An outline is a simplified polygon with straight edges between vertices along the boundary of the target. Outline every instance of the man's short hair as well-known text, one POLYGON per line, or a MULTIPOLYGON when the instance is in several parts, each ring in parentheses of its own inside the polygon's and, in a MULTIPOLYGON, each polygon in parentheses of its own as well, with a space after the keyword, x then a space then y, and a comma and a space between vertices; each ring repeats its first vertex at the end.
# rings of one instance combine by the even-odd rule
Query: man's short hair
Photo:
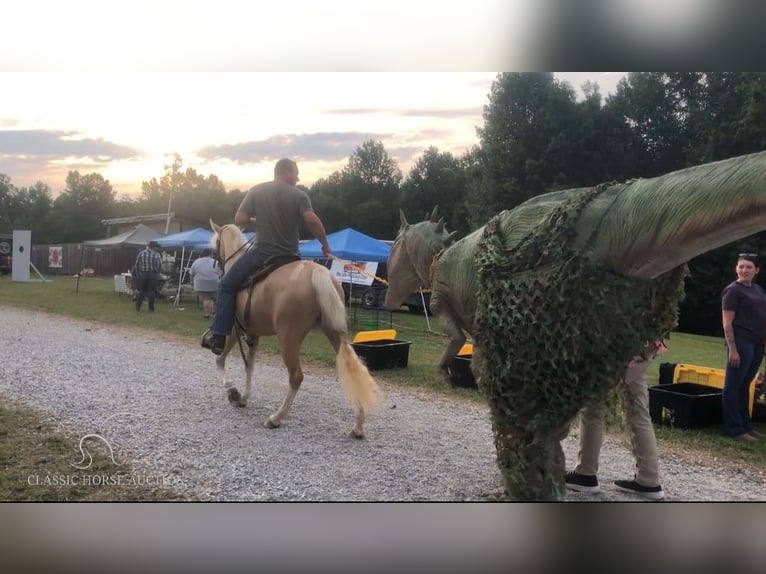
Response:
POLYGON ((148 243, 149 247, 160 247, 159 243, 156 241, 153 240, 148 243))
POLYGON ((290 172, 297 169, 297 164, 295 161, 288 158, 283 158, 278 160, 276 164, 274 169, 274 173, 275 177, 283 173, 290 172))
POLYGON ((201 257, 208 257, 212 255, 212 250, 208 248, 204 248, 201 253, 201 257))

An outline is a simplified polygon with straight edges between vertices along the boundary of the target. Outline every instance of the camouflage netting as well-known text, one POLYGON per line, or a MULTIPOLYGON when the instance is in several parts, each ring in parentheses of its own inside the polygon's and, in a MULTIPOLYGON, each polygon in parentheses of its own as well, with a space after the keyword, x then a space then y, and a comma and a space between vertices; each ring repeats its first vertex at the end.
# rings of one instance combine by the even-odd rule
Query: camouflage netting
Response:
POLYGON ((482 353, 473 361, 480 387, 490 403, 498 462, 509 497, 522 500, 550 500, 564 497, 564 461, 560 441, 566 436, 569 422, 586 403, 605 399, 608 391, 620 380, 631 357, 647 342, 663 337, 675 326, 687 266, 680 267, 650 282, 614 275, 586 249, 574 249, 575 225, 581 209, 607 186, 600 186, 577 192, 538 225, 520 244, 508 246, 502 230, 502 214, 489 221, 479 244, 477 306, 474 329, 475 340, 482 353))

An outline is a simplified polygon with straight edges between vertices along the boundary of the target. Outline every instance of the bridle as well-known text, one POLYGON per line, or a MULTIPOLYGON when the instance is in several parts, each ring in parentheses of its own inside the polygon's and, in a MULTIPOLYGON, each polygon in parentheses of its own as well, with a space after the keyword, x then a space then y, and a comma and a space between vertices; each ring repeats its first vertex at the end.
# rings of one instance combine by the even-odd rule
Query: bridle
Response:
POLYGON ((220 254, 221 238, 223 231, 229 226, 223 226, 217 234, 216 247, 215 260, 218 262, 221 269, 225 274, 226 270, 226 264, 237 255, 240 251, 247 250, 248 246, 253 244, 255 237, 247 241, 232 253, 222 260, 220 254))
MULTIPOLYGON (((403 231, 397 241, 401 241, 403 249, 407 256, 407 261, 411 269, 421 282, 421 286, 430 289, 430 278, 422 276, 415 262, 416 261, 411 250, 411 242, 407 240, 407 231, 403 231)), ((431 273, 429 268, 429 270, 429 276, 431 273)), ((431 266, 433 268, 433 261, 431 266)))

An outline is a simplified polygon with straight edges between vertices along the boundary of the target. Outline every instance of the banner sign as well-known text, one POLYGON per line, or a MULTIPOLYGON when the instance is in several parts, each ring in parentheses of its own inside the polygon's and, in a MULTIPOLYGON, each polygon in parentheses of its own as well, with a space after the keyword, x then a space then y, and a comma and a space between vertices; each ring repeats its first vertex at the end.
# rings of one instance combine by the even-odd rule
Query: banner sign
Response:
POLYGON ((378 262, 366 262, 362 261, 356 262, 345 262, 334 259, 330 267, 331 272, 337 279, 343 283, 352 283, 356 285, 360 285, 371 286, 373 282, 373 276, 377 273, 378 262))
POLYGON ((49 246, 49 268, 62 268, 63 262, 63 250, 61 246, 49 246))

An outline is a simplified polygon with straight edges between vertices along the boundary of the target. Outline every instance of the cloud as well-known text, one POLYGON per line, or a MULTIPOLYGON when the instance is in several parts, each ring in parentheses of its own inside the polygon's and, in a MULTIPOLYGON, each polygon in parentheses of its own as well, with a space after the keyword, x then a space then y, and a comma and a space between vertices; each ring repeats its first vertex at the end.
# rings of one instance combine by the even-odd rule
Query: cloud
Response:
POLYGON ((58 158, 88 157, 102 161, 137 158, 143 155, 139 150, 103 140, 84 137, 76 132, 39 130, 0 130, 0 155, 15 157, 29 156, 43 158, 48 161, 58 158))
POLYGON ((286 157, 310 161, 332 161, 348 157, 367 140, 378 141, 390 137, 390 134, 385 134, 354 132, 320 132, 309 134, 285 134, 272 136, 264 140, 204 147, 196 151, 200 157, 209 160, 220 160, 227 159, 241 164, 254 163, 286 157))
POLYGON ((480 106, 468 108, 438 109, 407 109, 395 110, 391 109, 359 108, 333 109, 327 110, 323 113, 339 115, 378 115, 385 114, 408 117, 436 118, 441 119, 455 119, 468 117, 481 116, 483 108, 480 106))

